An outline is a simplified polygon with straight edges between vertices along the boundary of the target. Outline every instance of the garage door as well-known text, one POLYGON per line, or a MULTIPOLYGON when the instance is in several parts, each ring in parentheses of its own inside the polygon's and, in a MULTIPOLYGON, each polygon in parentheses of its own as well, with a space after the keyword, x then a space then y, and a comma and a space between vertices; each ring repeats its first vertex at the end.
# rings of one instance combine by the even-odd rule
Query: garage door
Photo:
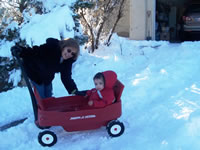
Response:
POLYGON ((188 5, 191 3, 195 2, 194 1, 188 0, 156 0, 156 23, 155 28, 156 40, 165 40, 173 42, 178 42, 182 40, 182 32, 181 34, 182 28, 182 21, 183 13, 188 5))

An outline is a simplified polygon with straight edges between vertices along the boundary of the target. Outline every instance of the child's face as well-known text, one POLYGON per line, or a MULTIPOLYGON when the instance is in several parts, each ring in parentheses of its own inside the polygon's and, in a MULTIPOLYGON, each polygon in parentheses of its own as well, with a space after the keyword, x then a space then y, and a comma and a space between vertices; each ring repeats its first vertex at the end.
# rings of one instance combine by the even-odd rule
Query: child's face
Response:
POLYGON ((104 88, 104 83, 102 79, 96 79, 94 80, 95 88, 100 91, 104 88))

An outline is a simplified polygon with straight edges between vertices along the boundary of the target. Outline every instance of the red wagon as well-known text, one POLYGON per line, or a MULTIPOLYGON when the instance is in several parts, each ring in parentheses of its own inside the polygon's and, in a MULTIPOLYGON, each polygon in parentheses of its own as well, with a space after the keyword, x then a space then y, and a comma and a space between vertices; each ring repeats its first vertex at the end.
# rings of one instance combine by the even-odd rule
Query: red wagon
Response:
MULTIPOLYGON (((116 100, 113 103, 102 108, 92 108, 88 106, 87 102, 88 102, 84 96, 75 96, 57 97, 59 98, 52 97, 44 99, 41 99, 37 91, 34 88, 34 93, 31 87, 30 83, 22 64, 20 58, 16 55, 17 60, 20 66, 30 93, 33 109, 35 120, 35 124, 41 129, 46 129, 52 126, 62 126, 65 130, 69 132, 74 131, 79 131, 95 129, 99 128, 105 125, 108 133, 111 137, 117 137, 123 134, 125 128, 124 127, 123 123, 117 120, 122 114, 121 99, 122 91, 123 93, 124 85, 118 80, 116 81, 113 87, 114 92, 116 100)), ((57 141, 57 137, 55 133, 49 130, 44 131, 39 133, 38 138, 38 142, 43 146, 53 146, 57 141)))
MULTIPOLYGON (((113 88, 115 93, 116 101, 112 104, 102 108, 92 108, 88 106, 87 101, 83 96, 69 96, 56 98, 52 97, 51 98, 41 99, 36 91, 34 92, 36 96, 38 103, 38 118, 35 123, 40 127, 53 126, 62 126, 65 130, 69 132, 74 131, 78 131, 96 129, 102 126, 106 126, 108 134, 112 137, 117 137, 124 133, 124 127, 123 123, 117 120, 121 115, 122 112, 121 107, 121 96, 124 86, 118 79, 113 88)), ((51 131, 47 131, 40 132, 38 138, 39 143, 44 146, 52 146, 57 142, 57 138, 55 134, 51 131)))

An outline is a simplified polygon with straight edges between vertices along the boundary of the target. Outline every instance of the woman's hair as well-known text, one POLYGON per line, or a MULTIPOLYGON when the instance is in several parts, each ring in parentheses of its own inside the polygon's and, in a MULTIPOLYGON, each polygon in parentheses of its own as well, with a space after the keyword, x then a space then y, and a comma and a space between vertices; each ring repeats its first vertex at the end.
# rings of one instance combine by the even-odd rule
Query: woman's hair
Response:
POLYGON ((96 74, 95 75, 93 78, 93 80, 97 79, 101 79, 104 83, 105 86, 105 79, 103 73, 100 72, 96 74))
POLYGON ((68 39, 61 40, 59 43, 59 45, 62 52, 64 48, 67 47, 72 47, 76 49, 78 51, 75 53, 75 57, 74 55, 73 60, 77 60, 78 57, 80 53, 80 48, 78 43, 75 39, 71 38, 66 38, 68 39))

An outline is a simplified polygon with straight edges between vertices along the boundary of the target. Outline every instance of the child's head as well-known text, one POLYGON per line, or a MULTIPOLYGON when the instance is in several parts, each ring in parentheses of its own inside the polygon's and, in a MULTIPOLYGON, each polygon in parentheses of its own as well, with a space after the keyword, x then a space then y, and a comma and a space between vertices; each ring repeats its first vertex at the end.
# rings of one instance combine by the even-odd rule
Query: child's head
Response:
POLYGON ((105 81, 103 73, 100 73, 100 72, 96 74, 93 79, 94 80, 95 88, 100 91, 104 88, 105 84, 105 81))

